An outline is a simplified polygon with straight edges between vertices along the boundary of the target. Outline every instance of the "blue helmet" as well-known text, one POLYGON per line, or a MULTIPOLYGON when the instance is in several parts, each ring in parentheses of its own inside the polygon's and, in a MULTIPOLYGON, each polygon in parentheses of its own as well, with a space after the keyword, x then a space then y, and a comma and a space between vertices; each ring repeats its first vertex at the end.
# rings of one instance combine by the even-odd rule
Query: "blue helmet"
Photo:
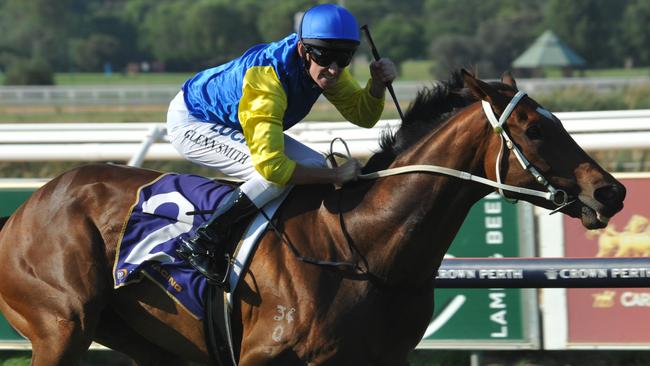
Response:
POLYGON ((323 4, 312 7, 305 12, 302 18, 299 30, 299 37, 303 43, 319 47, 336 48, 356 48, 360 42, 360 38, 359 27, 355 18, 349 11, 342 7, 334 4, 323 4))

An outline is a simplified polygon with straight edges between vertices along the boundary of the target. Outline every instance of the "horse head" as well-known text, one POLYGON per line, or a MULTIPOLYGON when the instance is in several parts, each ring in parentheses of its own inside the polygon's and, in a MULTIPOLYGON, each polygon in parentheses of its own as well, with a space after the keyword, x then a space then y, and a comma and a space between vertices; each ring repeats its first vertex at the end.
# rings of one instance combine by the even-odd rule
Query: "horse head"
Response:
POLYGON ((562 212, 572 217, 581 219, 583 225, 590 230, 605 227, 609 219, 623 208, 623 202, 626 191, 624 186, 601 167, 574 141, 557 117, 519 90, 513 77, 506 73, 502 78, 501 83, 487 83, 476 78, 464 69, 462 75, 466 86, 476 98, 481 101, 484 113, 494 130, 484 162, 484 168, 488 177, 512 186, 522 187, 548 193, 546 197, 517 192, 503 192, 507 197, 525 200, 542 207, 562 212))

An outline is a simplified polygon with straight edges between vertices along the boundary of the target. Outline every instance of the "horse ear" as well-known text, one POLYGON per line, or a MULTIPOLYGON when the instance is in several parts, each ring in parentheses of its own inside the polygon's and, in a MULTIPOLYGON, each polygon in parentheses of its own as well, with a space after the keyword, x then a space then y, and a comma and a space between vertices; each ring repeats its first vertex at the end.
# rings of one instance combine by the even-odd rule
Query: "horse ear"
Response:
POLYGON ((468 71, 462 68, 461 72, 464 80, 465 86, 469 88, 472 93, 477 99, 484 100, 488 102, 494 107, 498 107, 502 104, 497 102, 503 99, 496 89, 488 84, 477 78, 468 71))
POLYGON ((517 91, 518 91, 517 85, 513 75, 512 74, 509 70, 503 73, 501 77, 501 82, 512 87, 517 91))

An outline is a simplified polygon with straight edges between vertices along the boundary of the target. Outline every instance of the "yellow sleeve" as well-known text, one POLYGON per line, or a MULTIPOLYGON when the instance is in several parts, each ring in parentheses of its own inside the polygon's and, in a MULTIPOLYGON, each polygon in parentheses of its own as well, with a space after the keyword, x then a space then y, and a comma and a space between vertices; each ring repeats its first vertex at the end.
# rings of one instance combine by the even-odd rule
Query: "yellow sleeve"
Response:
POLYGON ((380 118, 384 108, 384 98, 376 98, 370 94, 370 79, 366 84, 365 88, 361 88, 358 82, 352 76, 346 67, 334 86, 324 92, 325 97, 333 104, 345 119, 360 127, 369 128, 373 127, 380 118))
POLYGON ((247 143, 251 153, 251 160, 256 170, 266 179, 279 185, 285 185, 292 175, 295 169, 296 163, 287 157, 284 151, 283 117, 287 106, 287 97, 277 75, 271 66, 256 66, 247 70, 242 84, 242 96, 239 104, 238 117, 247 143))

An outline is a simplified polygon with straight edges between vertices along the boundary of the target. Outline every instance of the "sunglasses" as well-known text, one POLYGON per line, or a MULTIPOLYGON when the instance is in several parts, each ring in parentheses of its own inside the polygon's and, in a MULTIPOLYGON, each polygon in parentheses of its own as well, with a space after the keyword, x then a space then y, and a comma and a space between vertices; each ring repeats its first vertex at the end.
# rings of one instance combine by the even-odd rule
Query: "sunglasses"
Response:
POLYGON ((317 64, 321 66, 326 67, 330 66, 335 61, 338 67, 343 68, 347 66, 351 63, 355 50, 347 50, 329 49, 310 46, 305 46, 307 53, 311 54, 312 58, 317 64))

